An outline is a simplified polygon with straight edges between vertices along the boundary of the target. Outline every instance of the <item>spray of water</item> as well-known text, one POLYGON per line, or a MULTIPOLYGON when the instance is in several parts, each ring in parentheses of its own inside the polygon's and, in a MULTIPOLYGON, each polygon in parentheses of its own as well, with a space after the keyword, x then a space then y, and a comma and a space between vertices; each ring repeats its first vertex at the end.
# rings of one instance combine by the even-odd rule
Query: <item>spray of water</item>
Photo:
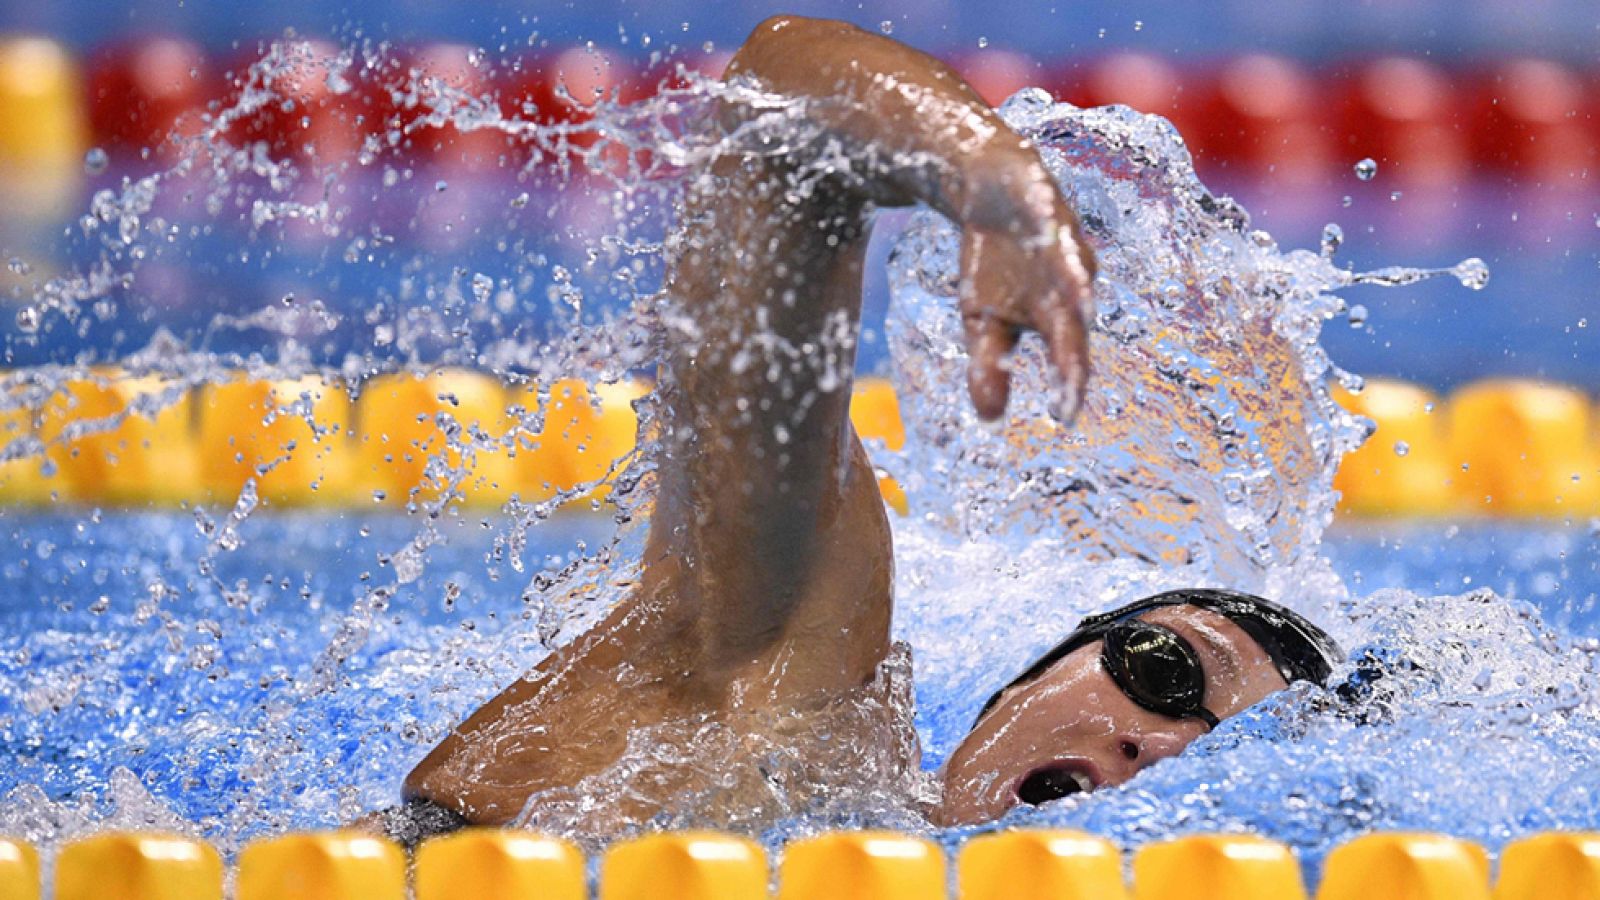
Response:
MULTIPOLYGON (((581 122, 539 123, 394 63, 382 47, 318 48, 283 41, 240 78, 237 92, 166 165, 97 193, 78 231, 92 258, 77 273, 34 285, 20 348, 37 347, 35 363, 6 377, 0 405, 35 410, 85 373, 83 348, 106 345, 125 369, 165 386, 126 415, 153 415, 185 392, 245 370, 257 378, 320 376, 354 392, 382 373, 467 365, 541 388, 512 428, 499 434, 440 421, 446 445, 430 451, 430 489, 399 499, 407 515, 264 516, 253 479, 230 504, 176 517, 51 514, 15 526, 24 556, 7 573, 47 601, 1 638, 0 739, 18 764, 0 777, 0 828, 49 844, 97 826, 161 824, 230 845, 272 829, 331 825, 390 802, 403 771, 476 704, 598 619, 634 584, 653 480, 654 397, 640 400, 641 448, 607 473, 606 516, 575 549, 548 553, 547 518, 595 485, 479 515, 449 501, 467 475, 453 460, 513 450, 542 428, 558 377, 606 383, 652 367, 672 326, 658 294, 668 225, 686 179, 719 152, 784 153, 814 137, 804 106, 750 89, 695 81, 632 105, 601 101, 581 122), (338 95, 379 87, 395 108, 421 111, 340 158, 279 158, 236 132, 309 69, 338 95), (218 254, 273 286, 251 312, 179 290, 180 312, 143 329, 138 315, 184 263, 218 254), (493 178, 409 164, 400 151, 442 132, 490 138, 493 178), (747 107, 736 127, 711 114, 717 102, 747 107), (69 628, 86 594, 95 623, 69 628)), ((728 823, 775 838, 842 822, 917 827, 933 782, 913 761, 940 762, 990 692, 1082 615, 1160 588, 1213 583, 1270 594, 1327 623, 1341 642, 1385 660, 1391 677, 1351 700, 1299 687, 1238 718, 1128 786, 1013 815, 1016 822, 1082 825, 1132 843, 1198 828, 1250 827, 1317 853, 1368 827, 1434 826, 1497 843, 1517 831, 1578 821, 1577 798, 1600 790, 1581 762, 1599 749, 1593 647, 1552 636, 1529 609, 1489 595, 1352 597, 1317 551, 1333 509, 1332 470, 1366 430, 1330 400, 1329 381, 1358 386, 1317 344, 1322 323, 1346 309, 1337 292, 1357 283, 1403 284, 1434 273, 1399 268, 1360 275, 1335 264, 1336 232, 1320 251, 1282 251, 1236 204, 1205 191, 1168 123, 1119 108, 1076 110, 1025 90, 1002 112, 1037 144, 1082 217, 1102 263, 1092 341, 1095 376, 1080 419, 1069 429, 1048 416, 1049 372, 1035 346, 1018 355, 1012 419, 1001 429, 977 427, 962 390, 965 356, 954 305, 957 233, 933 213, 918 214, 894 247, 890 342, 910 435, 906 452, 874 457, 910 491, 914 514, 896 522, 899 650, 873 683, 820 718, 754 707, 739 721, 672 723, 637 733, 611 771, 529 802, 525 823, 569 833, 618 832, 643 824, 630 796, 645 781, 676 779, 678 803, 649 813, 653 825, 728 823), (1509 772, 1538 772, 1532 790, 1509 783, 1509 772), (893 737, 865 746, 848 736, 868 732, 893 737)), ((12 441, 6 459, 41 453, 32 438, 12 441)), ((1481 262, 1446 271, 1481 287, 1481 262)), ((309 417, 309 402, 274 413, 309 417)))

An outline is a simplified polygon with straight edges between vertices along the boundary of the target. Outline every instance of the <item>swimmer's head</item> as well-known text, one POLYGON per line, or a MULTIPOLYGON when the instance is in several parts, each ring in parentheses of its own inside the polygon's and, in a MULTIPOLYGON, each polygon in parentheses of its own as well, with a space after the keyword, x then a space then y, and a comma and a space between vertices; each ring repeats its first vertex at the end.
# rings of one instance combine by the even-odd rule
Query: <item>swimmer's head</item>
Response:
POLYGON ((944 797, 935 817, 943 824, 971 824, 995 819, 1016 805, 1040 803, 1126 781, 1147 766, 1176 754, 1222 720, 1301 679, 1325 685, 1341 652, 1330 636, 1298 614, 1261 598, 1228 591, 1188 590, 1163 593, 1082 621, 1069 636, 991 698, 944 770, 944 797))

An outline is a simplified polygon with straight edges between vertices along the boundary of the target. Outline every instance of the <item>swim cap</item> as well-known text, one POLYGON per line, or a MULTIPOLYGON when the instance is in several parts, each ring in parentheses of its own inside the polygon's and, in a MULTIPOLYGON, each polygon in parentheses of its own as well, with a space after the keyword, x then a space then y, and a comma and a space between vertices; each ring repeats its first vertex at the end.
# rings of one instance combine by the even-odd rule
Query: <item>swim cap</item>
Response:
POLYGON ((1216 612, 1238 625, 1267 653, 1286 683, 1308 681, 1325 686, 1335 663, 1343 659, 1343 652, 1327 633, 1297 613, 1271 601, 1241 592, 1209 589, 1186 589, 1162 593, 1136 601, 1106 613, 1088 616, 1068 636, 990 698, 979 712, 979 719, 996 705, 1005 691, 1038 678, 1057 662, 1076 649, 1101 638, 1112 625, 1155 609, 1173 606, 1191 606, 1216 612))

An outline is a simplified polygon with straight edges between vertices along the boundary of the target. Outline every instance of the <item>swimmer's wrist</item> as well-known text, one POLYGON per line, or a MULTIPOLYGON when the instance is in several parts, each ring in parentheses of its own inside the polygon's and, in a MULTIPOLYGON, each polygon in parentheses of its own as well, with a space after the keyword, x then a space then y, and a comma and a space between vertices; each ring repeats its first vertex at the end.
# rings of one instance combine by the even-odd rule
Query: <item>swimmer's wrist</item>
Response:
POLYGON ((1048 171, 1031 147, 1019 140, 1013 146, 996 148, 973 156, 960 166, 959 187, 955 189, 953 217, 964 227, 990 232, 1008 234, 1046 246, 1056 243, 1061 239, 1061 228, 1072 219, 1048 171))

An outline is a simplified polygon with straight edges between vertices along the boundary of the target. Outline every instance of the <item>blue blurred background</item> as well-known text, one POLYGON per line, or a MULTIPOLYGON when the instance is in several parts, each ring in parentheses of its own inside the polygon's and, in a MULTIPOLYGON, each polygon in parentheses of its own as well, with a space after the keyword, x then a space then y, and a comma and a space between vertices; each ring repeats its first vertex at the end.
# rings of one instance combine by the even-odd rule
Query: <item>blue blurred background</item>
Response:
MULTIPOLYGON (((489 70, 499 61, 593 45, 636 74, 666 56, 713 69, 761 18, 780 11, 844 18, 942 55, 995 100, 1028 83, 1080 104, 1120 101, 1172 118, 1190 142, 1206 183, 1239 199, 1284 246, 1315 247, 1325 223, 1338 222, 1347 238, 1339 257, 1357 269, 1389 265, 1443 266, 1481 256, 1494 273, 1486 290, 1471 293, 1447 277, 1400 290, 1352 289, 1346 299, 1363 307, 1353 322, 1331 324, 1325 341, 1338 364, 1362 374, 1399 376, 1443 388, 1490 375, 1532 376, 1600 387, 1600 309, 1593 286, 1600 259, 1600 208, 1593 182, 1600 73, 1592 55, 1600 8, 1577 0, 1395 0, 1367 4, 1281 0, 1273 3, 901 2, 681 3, 616 0, 576 3, 311 2, 239 3, 138 0, 120 3, 9 0, 0 6, 0 33, 46 36, 62 44, 83 67, 91 92, 109 55, 163 37, 183 38, 204 56, 208 79, 223 80, 266 41, 290 35, 352 45, 388 42, 405 49, 446 42, 481 48, 489 70), (1357 178, 1355 164, 1368 157, 1378 164, 1372 180, 1357 178)), ((129 295, 165 295, 168 320, 149 313, 82 331, 22 335, 3 317, 7 364, 113 357, 144 345, 157 323, 175 321, 180 336, 200 333, 174 309, 258 308, 292 289, 296 267, 331 270, 326 254, 283 258, 246 278, 217 262, 252 240, 221 233, 193 242, 186 258, 149 268, 129 295)), ((110 174, 90 178, 50 215, 26 215, 25 200, 1 198, 0 254, 34 271, 81 269, 100 251, 63 238, 63 226, 85 211, 92 189, 156 164, 111 145, 98 124, 90 141, 113 152, 110 174)), ((384 289, 369 266, 342 272, 328 302, 360 308, 384 289)), ((870 333, 862 367, 882 367, 882 346, 870 333)), ((876 273, 869 319, 881 317, 886 294, 876 273)), ((25 304, 29 278, 7 282, 13 304, 25 304)), ((447 265, 475 259, 473 247, 458 247, 447 265)))

